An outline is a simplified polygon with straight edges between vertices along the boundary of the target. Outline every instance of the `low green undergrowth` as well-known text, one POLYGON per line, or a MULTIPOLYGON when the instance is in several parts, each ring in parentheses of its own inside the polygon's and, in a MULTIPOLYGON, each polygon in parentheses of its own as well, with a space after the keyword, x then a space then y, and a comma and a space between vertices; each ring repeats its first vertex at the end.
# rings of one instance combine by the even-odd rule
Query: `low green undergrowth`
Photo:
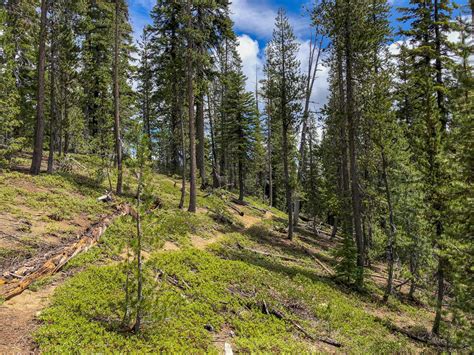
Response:
POLYGON ((91 267, 73 277, 57 291, 51 307, 41 314, 43 323, 36 335, 36 339, 44 352, 103 352, 180 352, 185 353, 218 352, 212 338, 223 329, 231 329, 234 335, 226 340, 239 352, 273 352, 294 353, 327 349, 328 345, 310 340, 296 328, 293 321, 315 336, 326 336, 334 338, 344 344, 344 351, 359 353, 381 353, 407 351, 411 348, 405 339, 397 338, 365 312, 362 302, 339 291, 329 282, 297 272, 291 275, 274 268, 265 267, 245 261, 223 259, 213 253, 187 249, 183 251, 156 254, 145 265, 145 313, 142 330, 138 335, 124 330, 123 324, 125 295, 124 291, 125 279, 124 268, 120 265, 91 267))

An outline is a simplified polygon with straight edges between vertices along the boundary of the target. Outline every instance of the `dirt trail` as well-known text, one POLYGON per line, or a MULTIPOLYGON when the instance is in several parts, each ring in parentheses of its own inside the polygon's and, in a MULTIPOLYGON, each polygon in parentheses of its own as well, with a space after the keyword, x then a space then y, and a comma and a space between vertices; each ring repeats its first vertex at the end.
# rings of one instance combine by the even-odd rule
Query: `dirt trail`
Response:
POLYGON ((64 280, 64 276, 62 275, 50 284, 40 289, 36 292, 30 290, 26 290, 21 294, 3 303, 0 307, 0 318, 2 322, 0 329, 0 354, 27 354, 38 353, 33 340, 32 335, 39 324, 36 319, 40 312, 49 305, 50 297, 54 291, 64 280))

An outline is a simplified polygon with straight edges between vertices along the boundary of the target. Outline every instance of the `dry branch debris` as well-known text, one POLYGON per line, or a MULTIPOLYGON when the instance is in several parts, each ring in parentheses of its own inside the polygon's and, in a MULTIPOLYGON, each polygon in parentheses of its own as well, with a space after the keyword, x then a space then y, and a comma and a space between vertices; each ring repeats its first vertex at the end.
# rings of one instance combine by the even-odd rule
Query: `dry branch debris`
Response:
MULTIPOLYGON (((116 211, 110 215, 103 218, 98 222, 91 225, 78 241, 66 247, 60 252, 52 256, 42 263, 32 268, 18 279, 18 278, 11 280, 0 279, 0 297, 7 300, 23 292, 31 283, 44 277, 52 275, 61 269, 67 262, 80 253, 86 251, 91 247, 97 243, 99 239, 110 225, 115 218, 129 214, 133 216, 133 211, 129 205, 123 205, 115 206, 116 211)), ((12 274, 18 274, 16 271, 12 274)))

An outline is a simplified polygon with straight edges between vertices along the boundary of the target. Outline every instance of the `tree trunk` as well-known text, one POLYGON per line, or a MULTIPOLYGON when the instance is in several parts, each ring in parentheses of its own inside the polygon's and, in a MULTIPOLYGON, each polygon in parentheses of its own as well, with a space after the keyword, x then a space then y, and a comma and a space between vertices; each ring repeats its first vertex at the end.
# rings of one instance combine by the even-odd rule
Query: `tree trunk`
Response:
POLYGON ((347 132, 346 128, 347 122, 345 118, 345 93, 343 85, 344 85, 342 58, 342 49, 338 48, 337 57, 337 66, 339 85, 338 83, 339 95, 339 117, 341 148, 341 167, 342 197, 343 201, 342 212, 342 228, 346 236, 352 237, 353 232, 350 202, 350 194, 348 162, 347 136, 347 132))
POLYGON ((142 263, 141 252, 142 232, 141 228, 140 207, 142 176, 142 172, 140 172, 137 190, 137 202, 136 221, 137 243, 137 249, 136 253, 137 259, 137 272, 138 276, 137 287, 137 301, 136 320, 133 328, 135 333, 136 333, 140 330, 142 313, 142 297, 143 299, 142 290, 142 263))
POLYGON ((52 19, 50 22, 51 32, 50 61, 50 116, 49 129, 50 133, 49 142, 49 150, 47 167, 47 171, 49 174, 53 173, 54 167, 54 154, 56 139, 57 112, 56 99, 56 39, 55 26, 52 19))
POLYGON ((199 170, 201 181, 201 187, 202 189, 206 188, 207 184, 205 166, 205 138, 204 115, 204 95, 200 93, 196 106, 196 123, 198 144, 197 149, 197 166, 199 170))
POLYGON ((181 132, 182 150, 182 175, 181 194, 179 207, 181 210, 184 206, 186 190, 186 146, 185 135, 184 122, 183 117, 180 117, 180 128, 181 132))
MULTIPOLYGON (((271 120, 271 116, 269 112, 267 119, 267 125, 268 157, 268 165, 269 187, 269 206, 273 208, 273 182, 272 155, 272 137, 271 120)), ((271 110, 271 102, 269 102, 270 108, 271 110)))
POLYGON ((436 312, 434 321, 432 329, 432 334, 439 336, 440 332, 440 326, 442 315, 442 305, 444 297, 444 259, 440 256, 438 261, 437 280, 437 295, 436 312))
POLYGON ((38 65, 38 81, 37 96, 36 119, 34 141, 34 147, 30 172, 31 174, 36 175, 40 173, 43 151, 44 127, 45 86, 45 68, 46 64, 45 45, 47 33, 47 24, 48 0, 41 0, 41 18, 39 40, 38 65))
POLYGON ((117 194, 122 194, 123 184, 122 154, 122 148, 120 126, 120 98, 119 75, 119 65, 120 43, 119 14, 120 15, 120 0, 115 0, 115 30, 114 61, 114 70, 113 74, 114 88, 114 126, 115 144, 117 168, 117 174, 118 172, 116 191, 117 194))
POLYGON ((338 225, 338 221, 337 217, 334 217, 333 226, 331 233, 331 235, 330 239, 333 240, 335 237, 337 233, 338 225))
MULTIPOLYGON (((435 66, 436 70, 437 94, 437 105, 440 113, 441 131, 441 139, 443 139, 446 131, 448 117, 448 113, 444 101, 444 94, 441 88, 443 87, 441 54, 441 37, 439 25, 439 0, 434 0, 435 49, 436 53, 435 66)), ((444 296, 445 260, 443 256, 438 254, 438 268, 437 273, 438 283, 437 296, 436 313, 432 330, 432 334, 439 335, 440 326, 442 315, 442 307, 444 296)), ((443 205, 444 201, 436 194, 438 200, 434 202, 433 208, 437 213, 437 219, 435 223, 436 229, 436 234, 435 247, 442 253, 443 246, 440 242, 443 232, 443 223, 441 220, 441 216, 443 213, 443 205)), ((436 178, 441 180, 439 168, 436 164, 430 164, 436 178)), ((432 160, 436 159, 434 156, 432 160)))
MULTIPOLYGON (((189 147, 190 161, 190 198, 188 210, 190 212, 196 212, 196 154, 195 135, 196 137, 195 129, 194 106, 193 70, 192 56, 193 46, 191 36, 189 34, 187 46, 188 53, 187 54, 187 80, 188 102, 189 135, 189 141, 190 149, 189 147)), ((192 23, 191 0, 187 0, 188 30, 192 29, 192 23)))
POLYGON ((214 188, 218 188, 220 186, 219 177, 217 155, 215 141, 214 128, 212 116, 211 101, 209 95, 207 95, 208 99, 208 113, 209 117, 210 133, 211 142, 212 156, 213 160, 212 161, 212 166, 213 186, 214 188))
POLYGON ((359 287, 363 287, 363 269, 365 264, 364 257, 364 247, 361 220, 361 202, 358 177, 357 154, 356 150, 357 130, 357 126, 354 107, 353 68, 353 64, 352 59, 353 55, 352 51, 351 24, 352 19, 350 11, 351 7, 350 0, 346 0, 345 27, 344 31, 345 41, 346 77, 346 112, 348 124, 349 142, 349 149, 350 171, 351 180, 352 202, 353 218, 357 251, 357 263, 358 269, 357 283, 359 287))
POLYGON ((243 164, 242 157, 239 157, 238 166, 238 171, 239 189, 239 201, 243 201, 244 199, 244 187, 243 164))
POLYGON ((388 271, 388 276, 386 290, 383 299, 385 303, 392 293, 393 284, 394 262, 394 248, 396 233, 392 203, 390 190, 387 173, 387 164, 384 151, 382 146, 382 151, 381 155, 382 161, 382 175, 385 187, 385 191, 389 213, 389 223, 387 247, 388 271))
MULTIPOLYGON (((299 150, 300 160, 298 171, 298 182, 302 183, 302 177, 306 164, 306 151, 305 147, 306 143, 306 134, 308 129, 309 111, 309 106, 315 80, 317 73, 323 37, 322 36, 319 45, 317 55, 315 60, 316 45, 311 38, 310 45, 310 54, 308 62, 308 74, 306 78, 306 82, 305 99, 303 115, 301 138, 300 146, 299 150)), ((301 201, 298 196, 295 200, 294 226, 298 226, 301 201)))
POLYGON ((283 154, 284 176, 285 181, 286 195, 287 208, 288 216, 288 239, 292 240, 293 236, 293 227, 294 229, 293 219, 292 193, 290 183, 289 167, 288 158, 288 141, 286 123, 284 122, 282 126, 282 132, 283 154))

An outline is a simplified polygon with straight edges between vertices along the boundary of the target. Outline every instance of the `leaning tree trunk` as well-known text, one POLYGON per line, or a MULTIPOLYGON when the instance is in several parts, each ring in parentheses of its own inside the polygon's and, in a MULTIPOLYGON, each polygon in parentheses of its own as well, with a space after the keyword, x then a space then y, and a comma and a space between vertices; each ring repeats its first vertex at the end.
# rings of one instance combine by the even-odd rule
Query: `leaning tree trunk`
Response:
POLYGON ((115 144, 117 168, 117 174, 118 172, 116 190, 117 194, 121 194, 123 187, 123 179, 122 156, 122 149, 120 127, 120 98, 119 75, 119 65, 120 43, 119 14, 120 16, 120 1, 116 0, 115 5, 115 27, 114 64, 114 70, 113 74, 114 88, 114 126, 115 144))
MULTIPOLYGON (((309 113, 309 105, 317 73, 323 37, 321 37, 316 58, 315 57, 316 45, 311 38, 310 45, 310 54, 308 64, 308 74, 306 79, 305 98, 305 102, 304 106, 301 139, 299 151, 300 157, 300 163, 298 169, 298 176, 297 174, 298 181, 301 185, 303 175, 306 165, 306 136, 308 128, 309 113)), ((299 217, 301 202, 301 200, 298 196, 295 200, 294 217, 294 225, 297 226, 299 221, 299 217)))
POLYGON ((30 170, 31 174, 36 175, 40 173, 43 151, 44 127, 45 86, 45 69, 46 63, 45 46, 47 31, 47 24, 48 0, 41 0, 41 18, 39 40, 38 65, 38 80, 37 95, 36 118, 34 142, 34 147, 31 166, 30 170))

